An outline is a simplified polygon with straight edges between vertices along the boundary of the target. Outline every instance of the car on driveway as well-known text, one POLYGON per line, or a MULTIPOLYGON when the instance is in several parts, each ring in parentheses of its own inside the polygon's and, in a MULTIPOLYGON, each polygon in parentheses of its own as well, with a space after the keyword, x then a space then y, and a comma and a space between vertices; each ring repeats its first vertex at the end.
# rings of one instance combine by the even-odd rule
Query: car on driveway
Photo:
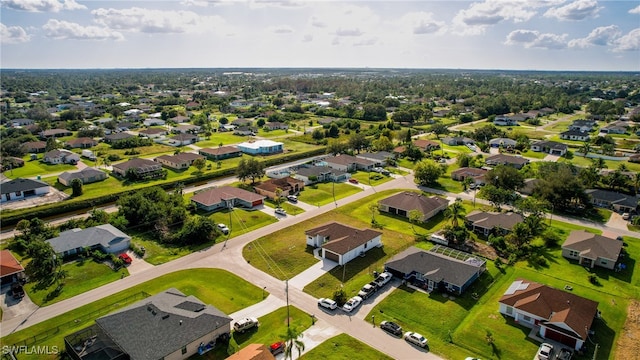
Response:
POLYGON ((570 360, 572 357, 573 353, 570 349, 566 348, 563 348, 559 351, 557 359, 560 360, 570 360))
POLYGON ((118 255, 118 258, 123 261, 124 264, 128 264, 127 265, 132 263, 132 259, 131 258, 128 254, 124 253, 118 255))
POLYGON ((224 223, 220 223, 217 225, 219 230, 224 234, 226 235, 229 234, 230 230, 227 226, 228 225, 222 224, 224 223))
POLYGON ((402 336, 403 332, 402 331, 402 327, 400 327, 397 323, 389 321, 382 321, 380 324, 380 328, 385 331, 393 335, 398 336, 402 336))
POLYGON ((425 337, 418 333, 414 332, 406 332, 404 335, 404 339, 408 342, 413 344, 422 348, 426 347, 428 343, 428 341, 425 337))
POLYGON ((323 307, 330 310, 333 310, 337 308, 337 304, 334 300, 326 298, 322 298, 318 299, 318 306, 323 307))
POLYGON ((622 219, 625 220, 629 220, 630 216, 630 213, 623 213, 622 215, 622 219))
POLYGON ((548 343, 542 343, 538 351, 537 355, 537 359, 544 360, 549 360, 554 359, 553 355, 554 351, 554 346, 548 343))
POLYGON ((392 277, 392 274, 388 272, 384 272, 380 274, 379 274, 377 278, 373 281, 379 286, 377 287, 381 288, 386 284, 391 281, 392 277))
POLYGON ((256 318, 249 317, 240 319, 233 324, 233 327, 235 331, 242 333, 246 331, 259 326, 259 322, 256 318))
POLYGON ((359 183, 357 179, 354 178, 350 178, 348 181, 353 184, 357 184, 359 183))
POLYGON ((371 282, 371 283, 364 285, 360 291, 358 292, 358 296, 364 299, 366 299, 372 295, 377 291, 378 287, 378 286, 375 282, 371 282))
POLYGON ((293 195, 288 195, 287 198, 289 201, 293 203, 297 203, 298 201, 297 196, 293 195))
POLYGON ((356 308, 362 303, 362 298, 358 296, 354 296, 345 303, 342 307, 344 311, 349 312, 353 311, 356 308))
POLYGON ((281 215, 286 216, 286 211, 282 208, 276 208, 275 210, 275 214, 277 214, 281 215))
POLYGON ((270 352, 274 355, 276 355, 284 352, 285 348, 285 343, 281 341, 277 342, 276 342, 270 345, 270 352))

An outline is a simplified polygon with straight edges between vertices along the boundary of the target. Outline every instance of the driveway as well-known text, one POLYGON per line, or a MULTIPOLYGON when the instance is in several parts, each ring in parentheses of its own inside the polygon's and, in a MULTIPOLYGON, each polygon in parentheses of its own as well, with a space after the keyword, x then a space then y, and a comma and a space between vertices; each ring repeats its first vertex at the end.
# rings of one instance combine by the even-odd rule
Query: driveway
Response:
POLYGON ((611 215, 610 219, 607 221, 606 226, 610 228, 622 230, 628 231, 628 228, 627 226, 629 221, 622 219, 622 215, 614 211, 611 215))
MULTIPOLYGON (((292 278, 289 282, 289 286, 294 287, 301 290, 308 284, 312 282, 332 269, 338 265, 336 262, 326 259, 322 259, 301 273, 292 278)), ((314 255, 318 258, 318 253, 320 249, 314 249, 314 255)))
POLYGON ((130 275, 140 273, 149 270, 155 266, 147 262, 142 258, 135 254, 133 251, 130 250, 126 252, 130 257, 132 259, 132 263, 127 266, 127 269, 130 275))
MULTIPOLYGON (((23 298, 17 300, 13 298, 10 291, 12 286, 6 285, 0 288, 0 306, 3 312, 2 319, 9 319, 13 318, 17 316, 22 316, 30 314, 37 310, 39 307, 30 300, 29 296, 25 294, 23 298)), ((6 335, 6 330, 4 330, 2 335, 6 335)))

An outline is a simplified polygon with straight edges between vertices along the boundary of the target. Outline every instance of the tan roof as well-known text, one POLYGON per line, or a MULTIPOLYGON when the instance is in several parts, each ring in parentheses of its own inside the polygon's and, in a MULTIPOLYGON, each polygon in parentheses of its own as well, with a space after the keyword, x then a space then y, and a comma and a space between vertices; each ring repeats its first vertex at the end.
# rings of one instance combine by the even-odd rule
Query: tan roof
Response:
POLYGON ((591 233, 584 230, 572 231, 561 247, 576 251, 579 251, 581 256, 592 259, 603 258, 609 259, 613 261, 617 261, 623 245, 623 242, 618 240, 591 233))
POLYGON ((474 226, 488 229, 492 229, 496 227, 499 227, 503 229, 512 230, 514 225, 523 221, 524 219, 522 215, 512 212, 501 213, 491 212, 486 212, 475 210, 466 216, 466 220, 472 222, 474 226))
POLYGON ((439 142, 423 139, 418 139, 413 142, 414 145, 422 149, 426 149, 428 147, 437 148, 441 147, 440 146, 439 142))
POLYGON ((268 349, 266 345, 260 344, 250 344, 245 347, 232 355, 226 358, 226 360, 275 360, 275 358, 268 349))
MULTIPOLYGON (((592 322, 597 312, 598 304, 597 302, 563 291, 537 283, 522 279, 518 279, 510 286, 501 298, 499 302, 548 320, 549 323, 564 323, 571 329, 575 336, 584 340, 587 336, 587 332, 591 327, 592 322)), ((561 328, 554 326, 554 330, 560 330, 561 328)))
POLYGON ((144 134, 148 134, 150 135, 163 133, 167 133, 167 130, 159 128, 149 128, 141 130, 140 129, 139 133, 144 134))
POLYGON ((457 176, 472 177, 476 177, 485 175, 488 171, 484 169, 478 168, 467 167, 463 167, 458 169, 451 172, 451 177, 457 176))
POLYGON ((24 269, 14 256, 13 256, 9 250, 0 250, 0 277, 4 277, 10 275, 24 271, 24 269))
POLYGON ((128 169, 133 168, 144 170, 155 169, 160 169, 161 165, 151 160, 140 158, 134 158, 130 160, 122 163, 116 164, 111 167, 116 168, 122 170, 120 171, 126 172, 128 169))
POLYGON ((278 188, 282 190, 288 190, 296 184, 300 186, 304 186, 304 181, 290 177, 287 177, 279 179, 270 179, 263 182, 253 187, 255 188, 271 192, 275 192, 278 188))
POLYGON ((199 150, 199 152, 208 154, 213 155, 220 155, 234 153, 240 152, 240 151, 237 147, 233 146, 221 146, 223 147, 215 148, 204 148, 199 150))
POLYGON ((358 229, 336 222, 330 222, 318 227, 305 231, 305 234, 311 236, 315 236, 319 235, 329 240, 323 246, 323 248, 335 253, 342 255, 382 234, 383 233, 370 229, 358 229))
POLYGON ((529 163, 529 160, 525 158, 521 157, 512 156, 503 154, 497 154, 487 158, 484 163, 491 164, 489 163, 504 164, 514 164, 523 165, 529 163))
POLYGON ((226 200, 240 199, 252 203, 256 201, 264 199, 264 196, 248 191, 242 189, 229 186, 223 186, 221 187, 209 189, 196 194, 192 197, 192 201, 197 202, 205 206, 210 206, 226 200))
POLYGON ((422 214, 426 214, 436 210, 443 210, 448 204, 448 200, 436 196, 428 197, 421 194, 407 191, 395 194, 384 199, 379 202, 380 204, 407 211, 416 210, 420 211, 422 214))
POLYGON ((86 137, 79 137, 81 138, 73 139, 72 139, 66 142, 70 145, 81 144, 97 144, 97 141, 93 140, 92 138, 86 137))

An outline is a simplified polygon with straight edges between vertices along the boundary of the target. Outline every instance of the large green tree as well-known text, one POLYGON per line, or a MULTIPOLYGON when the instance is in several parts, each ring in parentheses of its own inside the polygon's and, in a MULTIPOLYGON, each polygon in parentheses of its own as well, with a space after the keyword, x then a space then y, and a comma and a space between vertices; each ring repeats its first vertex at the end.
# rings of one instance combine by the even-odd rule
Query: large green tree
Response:
POLYGON ((444 168, 432 160, 427 159, 421 161, 417 163, 414 169, 414 178, 416 183, 420 185, 425 186, 435 185, 438 179, 444 172, 444 168))
POLYGON ((250 179, 252 184, 254 184, 256 179, 263 177, 265 175, 264 164, 261 162, 253 158, 245 159, 243 158, 238 165, 236 170, 236 174, 239 180, 243 182, 247 179, 250 179))

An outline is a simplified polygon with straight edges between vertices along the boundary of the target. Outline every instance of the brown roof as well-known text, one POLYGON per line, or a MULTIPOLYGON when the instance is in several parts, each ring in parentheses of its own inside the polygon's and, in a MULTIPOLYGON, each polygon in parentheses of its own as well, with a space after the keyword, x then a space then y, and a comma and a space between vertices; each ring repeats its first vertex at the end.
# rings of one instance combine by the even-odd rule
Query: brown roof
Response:
POLYGON ((165 133, 167 132, 167 130, 159 128, 149 128, 141 130, 140 129, 139 133, 144 134, 152 135, 156 134, 165 133))
POLYGON ((451 176, 454 177, 461 177, 459 176, 468 177, 476 177, 485 175, 488 171, 484 169, 478 168, 467 167, 463 167, 458 169, 451 172, 451 176))
POLYGON ((448 205, 448 200, 437 196, 427 197, 421 194, 407 191, 404 191, 388 197, 380 201, 380 204, 407 211, 416 210, 420 211, 423 215, 439 209, 442 210, 448 205))
POLYGON ((22 145, 30 149, 42 149, 46 148, 46 142, 42 141, 29 141, 31 142, 26 142, 22 145))
POLYGON ((210 206, 226 200, 240 199, 252 203, 255 201, 264 199, 264 197, 258 194, 238 188, 227 186, 221 186, 223 187, 213 188, 198 193, 192 197, 192 201, 197 202, 205 206, 210 206))
POLYGON ((11 253, 9 250, 0 250, 0 277, 4 277, 10 275, 24 271, 24 269, 17 260, 11 253))
POLYGON ((180 134, 174 136, 172 139, 180 141, 186 141, 190 140, 197 139, 197 136, 190 134, 180 133, 180 134))
POLYGON ((215 148, 203 148, 199 150, 199 152, 209 154, 214 156, 234 153, 241 152, 237 147, 233 146, 221 146, 223 147, 215 148))
POLYGON ((422 149, 426 149, 429 147, 434 148, 438 148, 441 146, 438 142, 430 140, 422 139, 418 139, 413 142, 414 145, 422 149))
POLYGON ((79 137, 81 138, 73 139, 72 139, 66 142, 70 145, 74 145, 78 144, 82 145, 87 144, 97 144, 97 141, 93 140, 92 138, 86 137, 79 137))
POLYGON ((260 344, 250 344, 245 347, 232 355, 226 358, 226 360, 275 360, 275 358, 268 349, 266 345, 260 344))
MULTIPOLYGON (((572 331, 575 335, 583 340, 587 338, 587 333, 597 312, 598 303, 594 301, 563 291, 537 283, 522 279, 515 280, 501 298, 499 302, 548 320, 551 323, 563 323, 569 326, 572 331)), ((554 325, 555 330, 568 331, 554 325)))
POLYGON ((113 165, 112 167, 119 169, 124 172, 131 168, 141 169, 150 168, 148 167, 157 168, 161 168, 161 165, 151 160, 140 158, 134 158, 125 162, 113 165))
POLYGON ((357 157, 345 154, 340 154, 340 155, 329 157, 324 160, 329 163, 339 164, 342 165, 361 164, 366 166, 375 164, 374 162, 369 160, 358 158, 357 157))
POLYGON ((284 177, 286 178, 274 179, 270 179, 263 182, 253 187, 266 191, 275 192, 279 188, 283 190, 288 190, 296 184, 303 186, 305 181, 300 180, 290 177, 284 177))
POLYGON ((623 242, 618 240, 591 233, 584 230, 572 231, 561 247, 576 251, 579 251, 581 256, 592 259, 604 258, 617 261, 623 245, 623 242))
POLYGON ((489 163, 504 164, 512 164, 523 165, 529 163, 529 160, 522 157, 519 157, 502 154, 497 154, 487 158, 484 163, 491 164, 489 163))
POLYGON ((319 235, 329 240, 322 247, 332 252, 342 255, 382 234, 383 233, 370 229, 358 229, 336 222, 330 222, 318 227, 305 231, 305 234, 311 236, 315 236, 319 235))
POLYGON ((480 210, 475 210, 466 216, 466 220, 472 222, 474 226, 490 229, 497 227, 499 227, 503 229, 512 230, 514 225, 523 221, 524 219, 522 215, 513 212, 499 213, 478 211, 480 210))

